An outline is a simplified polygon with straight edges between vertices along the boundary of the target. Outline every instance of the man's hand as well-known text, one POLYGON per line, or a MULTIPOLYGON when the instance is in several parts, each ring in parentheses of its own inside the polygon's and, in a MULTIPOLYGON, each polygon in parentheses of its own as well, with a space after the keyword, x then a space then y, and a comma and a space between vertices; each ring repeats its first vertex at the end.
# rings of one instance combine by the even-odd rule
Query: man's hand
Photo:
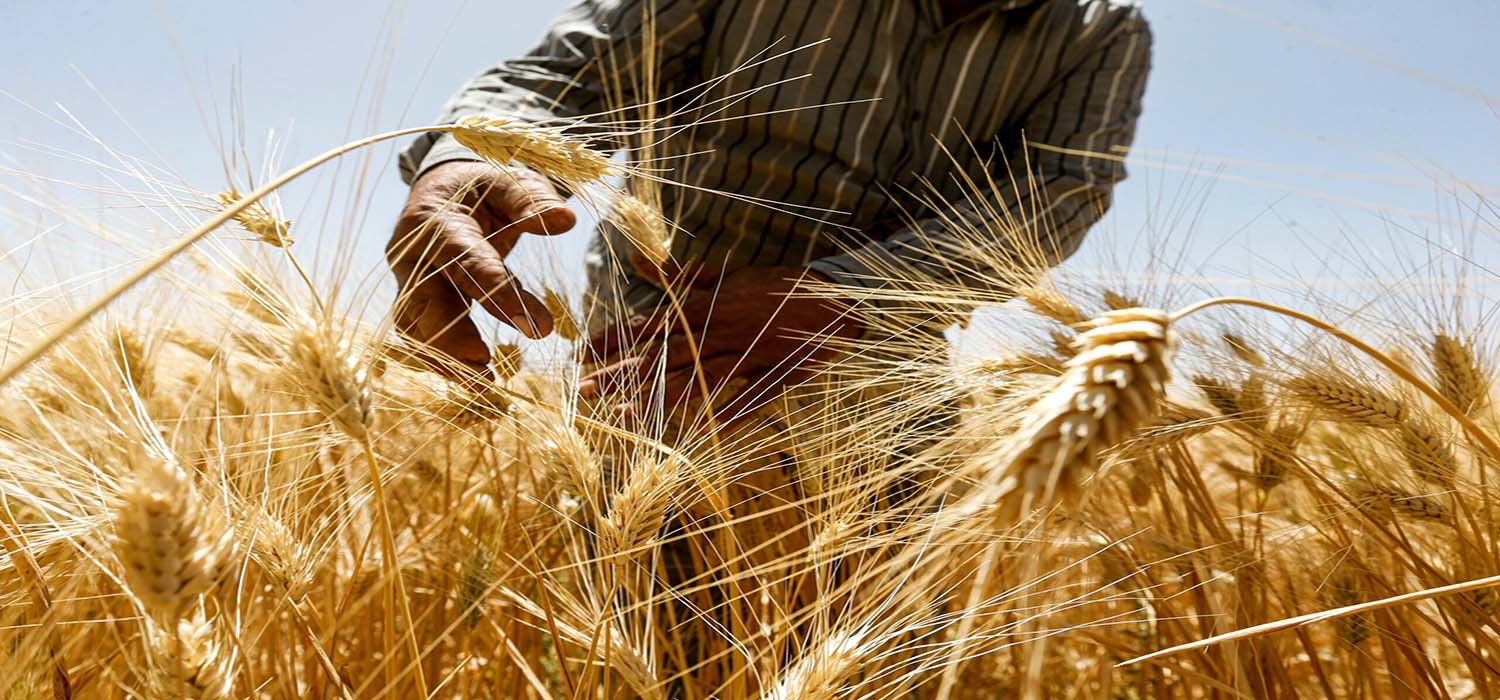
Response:
MULTIPOLYGON (((807 364, 828 354, 821 341, 832 337, 851 338, 860 334, 860 326, 848 316, 848 305, 833 299, 807 296, 804 284, 821 276, 799 267, 741 268, 727 275, 716 288, 683 305, 683 313, 697 343, 701 368, 709 393, 715 393, 732 379, 741 378, 752 382, 732 401, 717 412, 729 420, 740 418, 747 408, 773 398, 786 384, 804 377, 807 364)), ((671 309, 661 309, 657 318, 636 317, 591 339, 585 349, 589 360, 606 365, 583 379, 578 390, 585 400, 618 393, 617 413, 642 415, 646 390, 664 361, 665 383, 661 396, 669 412, 704 399, 681 319, 671 309), (664 326, 668 330, 664 346, 660 342, 664 326)))
POLYGON ((472 302, 531 338, 542 338, 551 332, 554 323, 543 302, 522 287, 503 262, 523 233, 549 235, 566 232, 577 220, 553 185, 543 176, 525 169, 501 169, 485 163, 457 161, 439 165, 416 180, 386 250, 387 260, 398 281, 399 293, 395 313, 397 329, 405 336, 427 344, 478 370, 490 361, 490 352, 468 315, 472 302))

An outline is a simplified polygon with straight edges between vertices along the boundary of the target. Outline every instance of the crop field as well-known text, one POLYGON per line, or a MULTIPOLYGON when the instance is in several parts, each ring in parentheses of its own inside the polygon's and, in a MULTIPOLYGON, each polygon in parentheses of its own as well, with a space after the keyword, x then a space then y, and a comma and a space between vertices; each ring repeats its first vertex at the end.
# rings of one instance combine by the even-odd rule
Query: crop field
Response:
MULTIPOLYGON (((180 184, 144 168, 115 168, 159 208, 172 236, 99 280, 9 287, 0 393, 0 698, 635 698, 829 700, 847 698, 1500 698, 1500 424, 1492 398, 1496 372, 1495 301, 1475 292, 1492 273, 1444 250, 1429 284, 1346 300, 1219 295, 1169 274, 1121 285, 1070 276, 1023 226, 952 223, 998 291, 978 292, 905 269, 878 269, 901 291, 861 293, 849 312, 871 331, 857 339, 803 338, 823 350, 815 371, 776 395, 733 384, 711 387, 709 406, 656 401, 643 415, 618 415, 576 396, 586 358, 544 362, 515 344, 497 345, 488 368, 464 367, 404 339, 357 296, 360 285, 326 284, 297 245, 314 221, 289 220, 276 195, 285 182, 388 140, 438 129, 494 165, 532 168, 560 183, 666 281, 665 325, 676 323, 687 294, 670 248, 677 231, 660 195, 692 161, 690 122, 711 119, 731 95, 692 111, 661 110, 657 100, 617 107, 586 131, 491 116, 367 137, 255 182, 180 184), (971 341, 956 353, 916 328, 963 325, 971 341)), ((575 348, 590 325, 584 301, 557 290, 546 295, 563 341, 575 348)), ((1465 194, 1470 246, 1493 245, 1500 219, 1480 189, 1465 194)), ((850 290, 811 285, 794 301, 849 296, 850 290)), ((934 193, 911 193, 928 211, 946 208, 934 193)), ((650 395, 659 375, 622 390, 650 395)), ((650 71, 620 69, 620 80, 650 80, 650 71)), ((976 199, 997 186, 967 182, 976 199)))

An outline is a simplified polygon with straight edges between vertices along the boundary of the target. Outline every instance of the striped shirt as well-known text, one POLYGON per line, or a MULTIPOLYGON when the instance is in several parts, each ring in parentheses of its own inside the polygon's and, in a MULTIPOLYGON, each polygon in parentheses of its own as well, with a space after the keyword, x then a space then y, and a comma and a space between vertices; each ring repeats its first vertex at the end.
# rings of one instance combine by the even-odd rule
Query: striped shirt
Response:
MULTIPOLYGON (((1059 260, 1071 254, 1110 204, 1112 187, 1126 175, 1118 155, 1132 140, 1150 65, 1150 32, 1137 6, 1125 0, 1001 0, 981 3, 961 16, 945 16, 941 0, 656 0, 656 47, 662 96, 718 78, 717 95, 751 92, 709 122, 681 134, 675 152, 694 154, 688 166, 676 166, 670 177, 690 187, 667 187, 662 205, 681 232, 673 240, 673 260, 713 267, 805 265, 843 283, 873 287, 892 285, 889 269, 913 270, 932 279, 976 287, 994 285, 961 257, 980 254, 971 234, 960 244, 949 230, 958 216, 974 231, 1008 230, 997 219, 1033 227, 1059 260), (906 193, 934 191, 944 203, 942 218, 906 193), (704 192, 712 189, 782 203, 774 208, 704 192), (972 183, 996 185, 976 198, 972 183)), ((524 57, 500 63, 471 80, 444 108, 443 122, 481 113, 555 122, 606 111, 611 93, 602 71, 640 50, 643 0, 580 0, 558 18, 540 45, 524 57)), ((401 157, 402 177, 408 181, 441 162, 476 158, 447 136, 429 135, 418 139, 401 157)), ((985 241, 1003 251, 1006 240, 985 241)))

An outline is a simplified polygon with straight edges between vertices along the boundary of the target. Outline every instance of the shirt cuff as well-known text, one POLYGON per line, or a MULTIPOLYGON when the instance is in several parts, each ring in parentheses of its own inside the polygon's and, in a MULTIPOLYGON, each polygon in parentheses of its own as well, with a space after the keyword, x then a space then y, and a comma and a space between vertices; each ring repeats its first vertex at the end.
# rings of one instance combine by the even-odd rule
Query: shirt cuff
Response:
POLYGON ((483 161, 483 159, 456 141, 449 133, 429 133, 419 136, 417 141, 400 158, 400 168, 402 180, 409 185, 436 166, 453 161, 483 161))
MULTIPOLYGON (((853 252, 821 258, 810 262, 807 267, 828 277, 834 283, 850 290, 845 296, 867 310, 866 314, 877 314, 886 321, 879 325, 929 333, 941 338, 946 327, 953 323, 936 317, 918 303, 903 300, 890 293, 905 276, 918 281, 921 277, 909 261, 904 259, 889 246, 875 242, 853 252), (867 290, 869 294, 861 294, 861 290, 867 290)), ((866 321, 859 340, 873 339, 871 324, 866 321)))

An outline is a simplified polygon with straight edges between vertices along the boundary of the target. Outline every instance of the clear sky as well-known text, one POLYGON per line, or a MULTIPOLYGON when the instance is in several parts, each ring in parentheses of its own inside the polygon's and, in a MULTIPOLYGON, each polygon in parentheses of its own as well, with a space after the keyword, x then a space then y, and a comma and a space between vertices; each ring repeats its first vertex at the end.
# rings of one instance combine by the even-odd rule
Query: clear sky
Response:
MULTIPOLYGON (((1450 190, 1500 192, 1500 78, 1494 48, 1500 5, 1492 0, 1224 0, 1148 0, 1145 7, 1155 31, 1155 59, 1130 178, 1117 192, 1115 210, 1069 267, 1083 274, 1144 271, 1151 251, 1165 252, 1176 271, 1215 279, 1249 277, 1271 280, 1329 275, 1328 262, 1357 258, 1377 270, 1418 265, 1429 240, 1451 246, 1476 218, 1450 190)), ((231 85, 237 84, 252 162, 261 163, 268 133, 275 132, 283 163, 293 163, 357 135, 428 122, 459 83, 489 63, 525 52, 564 3, 559 0, 425 0, 419 3, 265 0, 253 3, 113 0, 5 0, 0 12, 0 168, 98 184, 101 177, 48 149, 100 158, 103 151, 53 122, 66 109, 106 143, 173 172, 204 191, 217 191, 224 183, 215 135, 229 126, 231 85)), ((286 212, 299 223, 300 246, 326 270, 339 260, 360 277, 379 268, 380 248, 405 194, 387 147, 360 173, 352 162, 336 175, 346 187, 357 182, 366 196, 351 210, 345 188, 329 207, 331 174, 287 192, 286 212)), ((11 249, 40 230, 26 179, 0 174, 4 247, 11 249)), ((527 247, 522 263, 555 278, 576 280, 584 233, 527 247)), ((37 250, 51 267, 73 275, 101 266, 111 255, 53 246, 37 250)), ((89 218, 114 225, 106 196, 76 191, 63 197, 91 210, 89 218)), ((1489 211, 1486 230, 1469 241, 1479 259, 1495 259, 1496 213, 1489 211)))

